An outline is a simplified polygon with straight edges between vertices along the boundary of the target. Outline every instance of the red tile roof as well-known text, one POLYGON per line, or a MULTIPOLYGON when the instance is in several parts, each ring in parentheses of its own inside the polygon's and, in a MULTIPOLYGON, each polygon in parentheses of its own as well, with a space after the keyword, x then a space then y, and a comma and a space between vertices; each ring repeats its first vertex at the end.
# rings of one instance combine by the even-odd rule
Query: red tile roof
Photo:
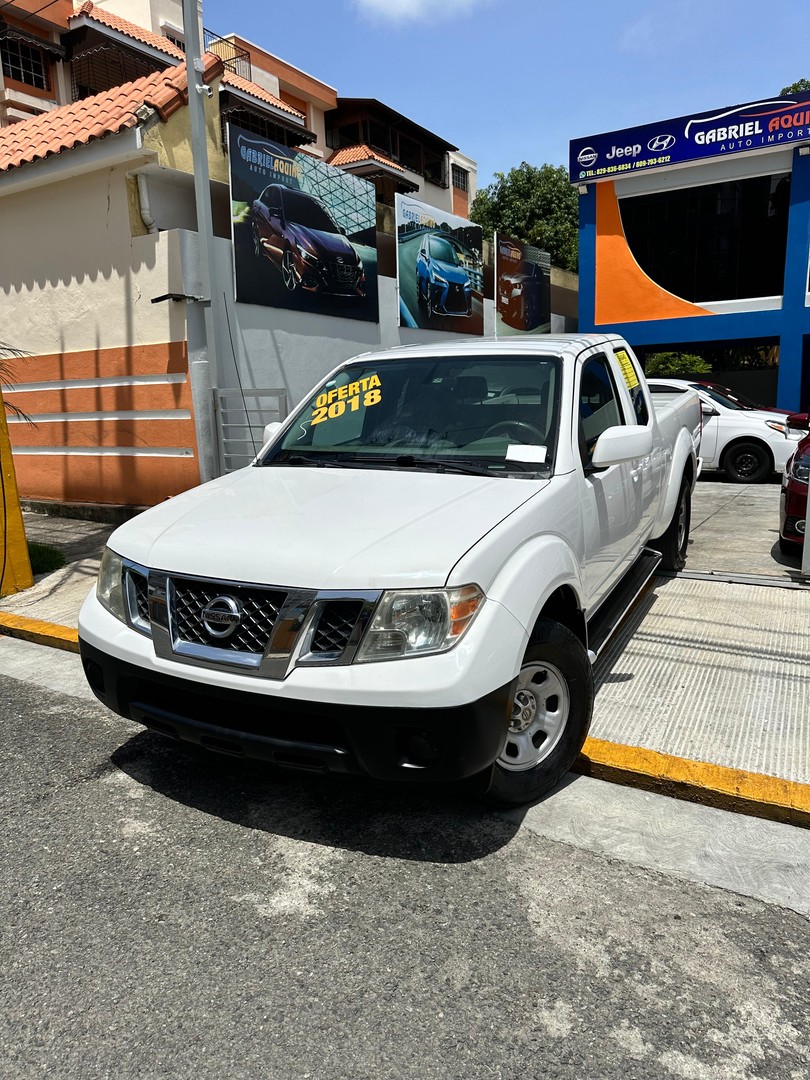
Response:
MULTIPOLYGON (((182 64, 150 75, 74 103, 54 109, 0 130, 0 173, 45 158, 135 126, 140 121, 135 112, 144 105, 152 107, 164 122, 188 101, 186 66, 182 64)), ((223 72, 221 58, 206 52, 204 79, 208 84, 223 72)))
POLYGON ((306 118, 302 113, 286 103, 259 85, 249 81, 226 69, 222 78, 222 84, 244 92, 278 108, 305 122, 306 118))
POLYGON ((401 172, 405 171, 403 167, 378 152, 373 150, 366 143, 340 148, 330 157, 328 163, 334 166, 342 166, 372 160, 401 172))
POLYGON ((74 13, 74 17, 83 15, 107 26, 182 61, 186 58, 184 52, 166 38, 139 26, 94 4, 90 0, 86 0, 74 13))

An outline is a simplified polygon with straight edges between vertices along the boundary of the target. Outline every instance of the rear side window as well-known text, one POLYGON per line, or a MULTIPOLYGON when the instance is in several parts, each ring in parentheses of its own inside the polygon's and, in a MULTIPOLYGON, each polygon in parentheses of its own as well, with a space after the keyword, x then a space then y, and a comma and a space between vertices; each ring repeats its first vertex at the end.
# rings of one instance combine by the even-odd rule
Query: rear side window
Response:
POLYGON ((587 361, 583 366, 580 382, 579 401, 579 433, 580 449, 584 466, 589 464, 598 438, 607 428, 624 424, 624 420, 619 405, 618 396, 609 364, 605 356, 597 356, 587 361))
POLYGON ((636 424, 646 426, 649 421, 649 411, 636 366, 627 351, 623 349, 614 350, 615 357, 624 377, 631 398, 636 424))

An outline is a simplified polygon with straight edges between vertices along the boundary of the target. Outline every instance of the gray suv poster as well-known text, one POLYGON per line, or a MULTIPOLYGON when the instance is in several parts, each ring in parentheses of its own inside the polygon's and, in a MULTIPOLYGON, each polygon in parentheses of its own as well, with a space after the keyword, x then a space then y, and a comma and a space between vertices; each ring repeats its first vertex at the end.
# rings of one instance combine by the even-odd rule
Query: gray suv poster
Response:
POLYGON ((399 320, 401 326, 456 332, 477 335, 483 335, 483 239, 481 227, 448 212, 417 201, 407 196, 396 195, 397 248, 397 268, 399 295, 399 320))
POLYGON ((229 124, 229 149, 236 302, 282 308, 301 312, 379 322, 377 270, 375 189, 370 183, 330 166, 306 153, 280 145, 229 124))
POLYGON ((550 333, 550 257, 548 253, 497 232, 494 239, 496 255, 495 262, 496 292, 496 336, 550 333))

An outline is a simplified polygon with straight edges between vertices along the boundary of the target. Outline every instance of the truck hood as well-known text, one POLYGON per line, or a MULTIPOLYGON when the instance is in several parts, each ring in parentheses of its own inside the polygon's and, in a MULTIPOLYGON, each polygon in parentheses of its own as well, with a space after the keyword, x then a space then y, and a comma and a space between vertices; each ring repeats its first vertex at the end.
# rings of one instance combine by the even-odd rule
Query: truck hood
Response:
POLYGON ((246 468, 175 497, 124 524, 110 536, 109 546, 121 555, 149 567, 175 573, 312 589, 373 589, 391 587, 437 587, 443 585, 457 560, 508 515, 548 484, 548 480, 494 478, 424 472, 271 466, 246 468))

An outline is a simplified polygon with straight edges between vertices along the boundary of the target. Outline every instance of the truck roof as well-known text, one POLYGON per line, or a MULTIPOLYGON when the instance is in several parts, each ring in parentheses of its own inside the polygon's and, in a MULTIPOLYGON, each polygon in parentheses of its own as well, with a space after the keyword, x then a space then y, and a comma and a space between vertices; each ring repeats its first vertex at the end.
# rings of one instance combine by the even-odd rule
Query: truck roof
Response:
POLYGON ((486 337, 464 338, 451 342, 434 342, 422 344, 398 346, 388 349, 370 351, 351 358, 357 360, 394 361, 398 359, 425 357, 482 355, 491 356, 498 353, 509 354, 575 355, 596 345, 618 342, 625 343, 618 334, 573 334, 540 335, 527 338, 504 338, 486 337))

